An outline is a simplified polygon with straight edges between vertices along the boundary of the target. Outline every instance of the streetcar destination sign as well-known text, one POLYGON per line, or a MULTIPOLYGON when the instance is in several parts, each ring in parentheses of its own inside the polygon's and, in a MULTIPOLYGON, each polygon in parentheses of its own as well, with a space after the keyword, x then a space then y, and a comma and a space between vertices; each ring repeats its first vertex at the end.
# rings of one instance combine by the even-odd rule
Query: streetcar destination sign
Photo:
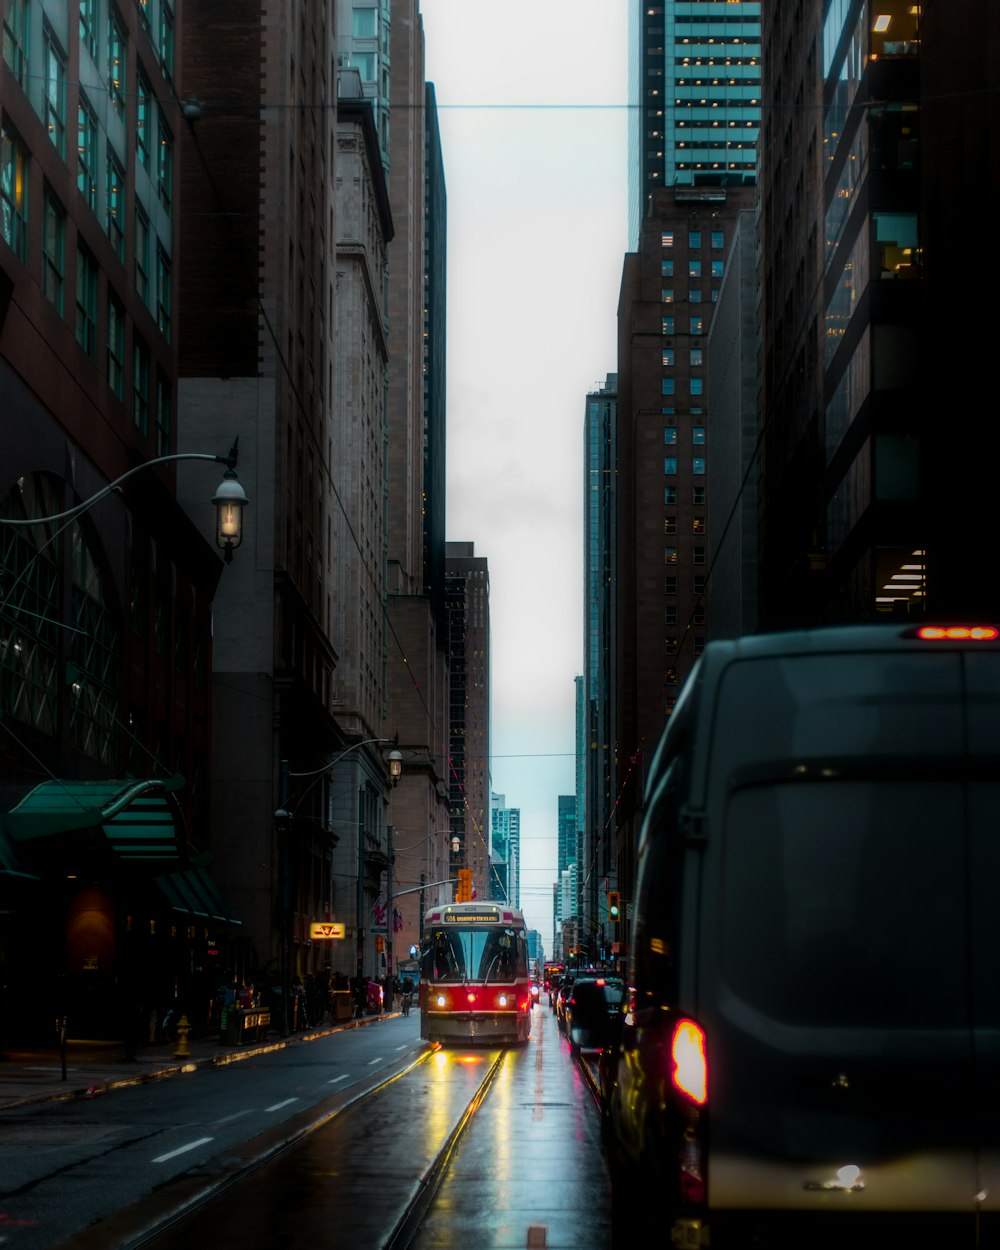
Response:
POLYGON ((444 924, 498 924, 501 920, 501 912, 499 907, 482 907, 474 911, 464 910, 453 911, 446 908, 443 915, 444 924))
POLYGON ((345 923, 339 922, 312 922, 310 926, 310 939, 315 940, 343 939, 347 933, 345 923))

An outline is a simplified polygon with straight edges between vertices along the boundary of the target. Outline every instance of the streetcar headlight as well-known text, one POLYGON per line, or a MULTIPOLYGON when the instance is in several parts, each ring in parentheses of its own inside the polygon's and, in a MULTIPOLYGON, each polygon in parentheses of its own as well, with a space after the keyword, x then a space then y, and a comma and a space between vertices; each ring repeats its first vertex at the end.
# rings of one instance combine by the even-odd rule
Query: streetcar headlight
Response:
POLYGON ((507 995, 505 994, 500 994, 498 998, 498 1005, 501 1007, 506 1007, 508 1002, 507 995))
POLYGON ((435 1001, 435 1005, 442 1008, 446 1006, 446 997, 440 994, 436 997, 435 1001))

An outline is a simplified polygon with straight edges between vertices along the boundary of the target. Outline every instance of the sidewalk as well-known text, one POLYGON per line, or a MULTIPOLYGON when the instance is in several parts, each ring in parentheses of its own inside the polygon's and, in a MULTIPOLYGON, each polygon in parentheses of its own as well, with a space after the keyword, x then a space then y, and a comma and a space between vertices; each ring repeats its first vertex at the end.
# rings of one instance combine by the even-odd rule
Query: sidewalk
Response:
POLYGON ((94 1097, 116 1089, 168 1078, 201 1066, 226 1064, 349 1029, 366 1026, 399 1014, 397 1010, 322 1026, 285 1037, 273 1030, 264 1040, 238 1045, 224 1045, 214 1037, 189 1040, 187 1056, 178 1056, 176 1044, 166 1042, 140 1045, 135 1061, 126 1061, 122 1042, 70 1040, 67 1044, 66 1079, 62 1080, 62 1061, 58 1046, 33 1048, 6 1047, 0 1054, 0 1110, 36 1103, 94 1097))

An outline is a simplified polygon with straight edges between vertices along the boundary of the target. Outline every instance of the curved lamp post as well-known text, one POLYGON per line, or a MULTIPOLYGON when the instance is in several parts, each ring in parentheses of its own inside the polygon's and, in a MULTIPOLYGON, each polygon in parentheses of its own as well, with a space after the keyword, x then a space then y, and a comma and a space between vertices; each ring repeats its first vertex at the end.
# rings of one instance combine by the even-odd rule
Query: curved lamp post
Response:
POLYGON ((160 464, 190 460, 203 460, 227 465, 227 470, 212 500, 217 509, 217 543, 226 552, 225 561, 230 562, 232 550, 240 544, 242 537, 242 511, 249 501, 234 469, 238 459, 238 437, 228 454, 223 456, 206 453, 179 453, 153 458, 128 470, 88 499, 61 513, 46 517, 18 518, 0 517, 0 524, 15 526, 27 526, 73 519, 89 509, 112 493, 124 482, 139 472, 160 464))

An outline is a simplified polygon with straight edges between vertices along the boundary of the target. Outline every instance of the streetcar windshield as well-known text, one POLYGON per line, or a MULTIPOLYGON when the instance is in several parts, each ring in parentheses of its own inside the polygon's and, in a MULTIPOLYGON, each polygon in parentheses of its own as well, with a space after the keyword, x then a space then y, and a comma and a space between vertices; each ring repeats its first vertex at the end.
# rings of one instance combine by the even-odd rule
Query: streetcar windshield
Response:
POLYGON ((442 927, 430 930, 423 958, 423 976, 430 983, 476 981, 487 982, 507 982, 527 975, 526 947, 522 936, 515 929, 498 927, 468 928, 442 927))

